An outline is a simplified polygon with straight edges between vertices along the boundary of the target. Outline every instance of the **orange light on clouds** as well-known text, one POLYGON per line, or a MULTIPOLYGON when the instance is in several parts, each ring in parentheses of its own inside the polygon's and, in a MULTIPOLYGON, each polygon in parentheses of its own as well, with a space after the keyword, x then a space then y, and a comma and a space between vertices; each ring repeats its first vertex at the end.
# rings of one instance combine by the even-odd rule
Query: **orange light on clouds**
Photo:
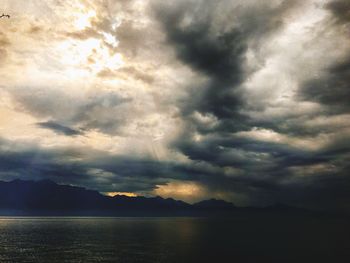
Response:
POLYGON ((132 197, 137 197, 137 194, 129 192, 105 192, 107 193, 103 193, 106 195, 112 197, 119 195, 123 196, 132 197))
POLYGON ((197 183, 193 182, 169 182, 168 184, 164 185, 158 185, 156 189, 154 190, 154 194, 165 198, 172 197, 172 198, 184 200, 188 202, 193 202, 198 201, 203 199, 207 193, 207 190, 202 186, 197 183))

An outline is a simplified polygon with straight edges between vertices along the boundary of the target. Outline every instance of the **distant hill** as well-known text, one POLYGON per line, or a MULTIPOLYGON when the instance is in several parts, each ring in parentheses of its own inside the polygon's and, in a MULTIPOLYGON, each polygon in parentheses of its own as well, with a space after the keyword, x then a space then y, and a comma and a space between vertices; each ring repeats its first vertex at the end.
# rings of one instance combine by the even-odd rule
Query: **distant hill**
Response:
POLYGON ((226 209, 231 209, 235 208, 235 205, 233 203, 227 202, 223 200, 211 199, 207 200, 204 200, 200 202, 193 204, 194 207, 202 209, 215 209, 213 210, 221 209, 228 210, 226 209))
MULTIPOLYGON (((221 200, 214 199, 206 200, 191 205, 187 203, 169 198, 165 199, 161 197, 130 197, 117 195, 113 197, 103 195, 96 191, 90 190, 80 187, 65 185, 60 185, 50 180, 34 181, 15 180, 8 182, 0 181, 0 215, 57 215, 124 216, 185 216, 208 215, 214 215, 222 213, 234 213, 243 209, 237 208, 231 203, 221 200)), ((288 207, 280 205, 277 207, 272 207, 266 208, 266 211, 273 211, 277 209, 279 211, 292 210, 288 207)))

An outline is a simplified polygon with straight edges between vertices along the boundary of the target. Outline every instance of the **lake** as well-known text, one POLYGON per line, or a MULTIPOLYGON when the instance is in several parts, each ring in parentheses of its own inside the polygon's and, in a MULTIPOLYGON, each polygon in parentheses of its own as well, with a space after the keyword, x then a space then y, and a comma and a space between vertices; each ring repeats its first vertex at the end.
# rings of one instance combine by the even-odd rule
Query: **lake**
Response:
POLYGON ((81 218, 70 218, 66 217, 56 218, 43 217, 33 218, 0 218, 0 262, 43 262, 47 263, 58 262, 119 262, 123 263, 140 262, 288 262, 350 262, 350 240, 349 221, 345 219, 323 218, 308 218, 277 216, 245 217, 245 216, 231 218, 95 218, 91 217, 81 218))

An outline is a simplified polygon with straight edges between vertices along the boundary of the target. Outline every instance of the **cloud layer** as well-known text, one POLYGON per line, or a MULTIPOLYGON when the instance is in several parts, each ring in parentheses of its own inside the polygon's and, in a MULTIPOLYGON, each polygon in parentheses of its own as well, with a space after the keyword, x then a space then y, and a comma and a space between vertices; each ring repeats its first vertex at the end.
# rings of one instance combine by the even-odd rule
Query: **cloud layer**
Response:
POLYGON ((4 180, 49 178, 59 182, 80 185, 104 192, 130 192, 138 194, 171 196, 192 202, 209 197, 223 198, 234 202, 238 205, 266 205, 276 202, 321 209, 350 210, 349 178, 350 140, 350 55, 349 34, 350 30, 349 5, 345 0, 282 1, 278 0, 260 1, 198 0, 167 2, 158 0, 102 1, 75 0, 67 1, 33 1, 23 5, 23 1, 5 1, 3 7, 12 15, 10 20, 1 20, 0 45, 0 73, 2 81, 0 85, 0 178, 4 180))

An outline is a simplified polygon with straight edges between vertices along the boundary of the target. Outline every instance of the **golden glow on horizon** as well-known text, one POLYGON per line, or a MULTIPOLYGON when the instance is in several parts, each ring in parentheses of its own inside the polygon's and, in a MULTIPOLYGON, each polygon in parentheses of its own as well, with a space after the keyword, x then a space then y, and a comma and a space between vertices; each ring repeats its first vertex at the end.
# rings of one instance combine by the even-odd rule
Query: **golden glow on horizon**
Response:
POLYGON ((157 185, 157 187, 154 191, 154 194, 162 197, 165 198, 171 197, 176 199, 180 199, 191 202, 191 201, 203 199, 204 197, 207 193, 206 189, 202 186, 194 182, 175 182, 175 181, 169 183, 165 185, 157 185))
POLYGON ((133 197, 137 197, 137 194, 129 192, 105 192, 107 193, 103 193, 106 195, 112 197, 120 195, 121 196, 133 197))

